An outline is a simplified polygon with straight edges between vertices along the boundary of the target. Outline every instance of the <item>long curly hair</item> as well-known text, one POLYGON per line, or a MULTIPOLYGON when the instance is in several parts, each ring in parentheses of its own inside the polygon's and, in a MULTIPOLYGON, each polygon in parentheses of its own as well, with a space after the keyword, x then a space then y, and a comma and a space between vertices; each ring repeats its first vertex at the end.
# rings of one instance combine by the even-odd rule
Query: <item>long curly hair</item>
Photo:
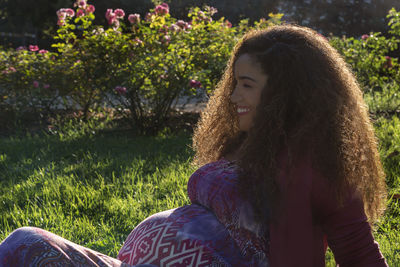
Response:
POLYGON ((330 45, 327 39, 311 29, 294 25, 281 25, 262 30, 254 30, 247 33, 235 47, 222 78, 202 114, 193 135, 194 164, 201 165, 218 160, 227 155, 236 152, 238 156, 237 163, 242 171, 239 175, 239 184, 243 193, 251 202, 260 221, 269 220, 264 211, 267 204, 272 213, 278 207, 281 200, 279 187, 275 179, 278 169, 277 155, 282 151, 286 151, 290 162, 294 163, 307 155, 311 157, 312 167, 318 170, 331 186, 339 204, 349 188, 357 190, 363 200, 365 212, 371 224, 381 216, 385 208, 386 196, 385 178, 377 147, 377 141, 360 88, 352 72, 338 52, 330 45), (234 77, 234 63, 242 54, 249 54, 259 63, 268 78, 257 109, 252 128, 247 132, 241 132, 238 125, 238 117, 235 106, 229 99, 237 83, 234 77))

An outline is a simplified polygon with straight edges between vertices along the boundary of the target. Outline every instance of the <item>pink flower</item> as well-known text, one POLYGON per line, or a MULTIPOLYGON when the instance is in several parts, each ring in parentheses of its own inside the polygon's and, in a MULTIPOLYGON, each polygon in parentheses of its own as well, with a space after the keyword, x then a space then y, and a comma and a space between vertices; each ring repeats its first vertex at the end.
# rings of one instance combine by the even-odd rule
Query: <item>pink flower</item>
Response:
POLYGON ((39 51, 40 54, 45 54, 49 52, 48 50, 42 49, 40 50, 39 51))
POLYGON ((190 24, 182 20, 178 20, 176 23, 176 25, 183 29, 184 30, 190 29, 192 27, 189 25, 190 24))
POLYGON ((168 32, 168 26, 167 25, 163 25, 158 31, 161 33, 165 33, 164 34, 168 32))
POLYGON ((65 13, 63 9, 61 9, 56 12, 56 13, 58 17, 59 20, 63 20, 65 19, 67 14, 65 13))
POLYGON ((117 20, 117 16, 116 15, 113 11, 112 9, 107 9, 106 13, 105 15, 107 20, 109 24, 110 25, 114 24, 117 20))
POLYGON ((232 23, 230 21, 226 20, 225 23, 225 25, 229 28, 233 27, 232 26, 232 23))
POLYGON ((125 95, 127 91, 126 87, 118 86, 117 85, 114 89, 117 93, 121 95, 125 95))
POLYGON ((201 86, 201 82, 199 81, 194 80, 190 80, 190 87, 195 88, 200 88, 201 86))
POLYGON ((2 71, 2 74, 7 74, 11 73, 16 72, 16 69, 13 67, 9 67, 9 68, 2 71))
POLYGON ((116 30, 119 28, 120 24, 119 20, 115 19, 112 24, 113 25, 113 29, 116 30))
POLYGON ((33 80, 33 86, 36 88, 40 87, 39 86, 39 82, 35 80, 34 82, 33 80))
POLYGON ((125 16, 125 12, 121 9, 116 9, 114 12, 117 18, 120 19, 124 17, 125 16))
POLYGON ((164 15, 168 14, 169 12, 169 8, 168 4, 164 3, 163 4, 156 6, 155 11, 156 14, 161 16, 164 15))
POLYGON ((168 44, 170 42, 171 38, 169 35, 164 35, 162 39, 162 42, 168 44))
POLYGON ((33 52, 40 50, 38 49, 40 48, 36 45, 29 45, 29 50, 33 52))
POLYGON ((170 24, 172 25, 168 28, 173 32, 176 32, 182 30, 180 27, 175 24, 170 24))
POLYGON ((389 56, 385 56, 386 61, 383 65, 383 67, 389 69, 387 68, 391 68, 393 67, 392 62, 392 58, 389 56))
POLYGON ((362 41, 363 40, 367 40, 369 37, 369 35, 367 34, 365 34, 361 36, 362 41))
POLYGON ((128 17, 129 22, 132 24, 136 24, 140 22, 140 15, 135 13, 136 14, 130 14, 128 17))
POLYGON ((210 7, 210 15, 212 16, 218 12, 218 9, 213 7, 210 7))
POLYGON ((74 4, 73 6, 76 7, 81 8, 85 8, 87 4, 86 0, 77 0, 74 4))
POLYGON ((74 10, 69 8, 62 8, 56 12, 59 20, 66 20, 64 19, 68 16, 69 17, 73 17, 75 14, 74 10))
POLYGON ((16 48, 16 51, 26 50, 28 49, 24 46, 18 46, 20 47, 16 48))
POLYGON ((143 41, 138 38, 136 38, 134 39, 135 45, 142 45, 143 43, 143 41))
POLYGON ((64 20, 58 20, 57 23, 58 26, 64 26, 65 24, 64 20))
POLYGON ((50 88, 50 85, 49 84, 45 84, 44 83, 43 88, 46 89, 50 88))
POLYGON ((79 17, 81 17, 85 15, 85 11, 82 9, 78 9, 76 16, 79 17))
POLYGON ((95 7, 92 5, 88 5, 86 8, 86 12, 89 13, 94 13, 95 11, 95 7))
POLYGON ((72 17, 76 14, 75 13, 73 9, 69 8, 65 9, 65 14, 66 12, 67 16, 72 17))
POLYGON ((150 20, 151 22, 152 18, 153 13, 146 13, 145 17, 145 21, 149 22, 150 20))
POLYGON ((198 13, 197 14, 200 19, 205 19, 206 17, 204 12, 202 11, 198 11, 198 13))

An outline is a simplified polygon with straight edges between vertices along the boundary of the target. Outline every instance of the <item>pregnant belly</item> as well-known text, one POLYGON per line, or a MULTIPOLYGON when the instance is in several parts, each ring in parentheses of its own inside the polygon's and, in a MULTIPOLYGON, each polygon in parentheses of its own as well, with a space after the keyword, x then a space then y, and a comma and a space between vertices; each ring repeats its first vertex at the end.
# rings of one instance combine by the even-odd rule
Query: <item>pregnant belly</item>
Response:
POLYGON ((242 254, 239 248, 232 239, 225 226, 220 223, 212 212, 200 205, 194 204, 158 213, 151 216, 142 222, 130 233, 123 246, 119 252, 118 259, 129 264, 153 264, 158 266, 254 266, 248 256, 242 254))

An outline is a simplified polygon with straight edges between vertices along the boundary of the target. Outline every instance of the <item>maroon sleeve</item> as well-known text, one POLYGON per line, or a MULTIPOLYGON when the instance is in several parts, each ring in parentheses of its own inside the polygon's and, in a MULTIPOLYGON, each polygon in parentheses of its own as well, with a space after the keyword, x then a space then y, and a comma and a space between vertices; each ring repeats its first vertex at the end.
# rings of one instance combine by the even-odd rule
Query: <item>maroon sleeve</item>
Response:
POLYGON ((324 177, 318 175, 316 171, 312 170, 312 194, 311 199, 313 207, 314 213, 319 219, 323 231, 327 236, 328 244, 333 252, 337 264, 341 267, 345 267, 349 266, 354 267, 373 267, 388 266, 379 249, 378 244, 374 240, 369 223, 365 214, 362 200, 357 195, 354 190, 349 192, 344 201, 343 205, 338 206, 333 194, 324 177))
POLYGON ((278 267, 313 266, 321 266, 314 263, 315 254, 324 254, 316 251, 313 244, 315 236, 312 215, 311 194, 312 184, 311 175, 305 170, 304 166, 298 166, 289 173, 287 171, 286 159, 282 157, 281 161, 282 167, 276 179, 280 189, 281 201, 277 216, 277 220, 270 223, 270 260, 271 266, 278 267))

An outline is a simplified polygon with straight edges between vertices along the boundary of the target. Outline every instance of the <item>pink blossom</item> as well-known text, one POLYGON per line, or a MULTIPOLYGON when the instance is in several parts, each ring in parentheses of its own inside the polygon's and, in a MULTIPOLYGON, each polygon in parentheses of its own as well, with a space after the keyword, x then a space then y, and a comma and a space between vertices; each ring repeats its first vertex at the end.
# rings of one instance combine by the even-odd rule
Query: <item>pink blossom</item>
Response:
POLYGON ((34 82, 33 80, 33 86, 36 88, 40 87, 39 86, 39 82, 35 80, 34 82))
POLYGON ((69 8, 65 9, 65 14, 66 12, 67 16, 72 17, 76 14, 75 13, 73 9, 69 8))
POLYGON ((383 65, 384 68, 391 68, 393 67, 392 62, 392 58, 389 56, 385 56, 386 61, 383 65))
POLYGON ((58 26, 64 26, 65 24, 64 20, 58 20, 57 23, 58 26))
POLYGON ((40 50, 38 49, 40 48, 36 45, 29 45, 29 50, 33 52, 40 50))
POLYGON ((65 10, 63 9, 61 9, 56 12, 56 13, 58 17, 59 20, 64 20, 66 17, 67 13, 63 11, 65 10))
POLYGON ((95 7, 92 5, 88 5, 86 8, 86 12, 89 13, 94 13, 95 11, 95 7))
POLYGON ((156 14, 161 16, 164 15, 168 14, 169 12, 169 7, 167 3, 163 3, 163 4, 156 6, 155 11, 156 14))
POLYGON ((146 13, 145 17, 145 21, 149 22, 150 20, 151 22, 152 18, 153 13, 146 13))
POLYGON ((42 49, 40 50, 39 51, 40 54, 45 54, 49 52, 48 50, 42 49))
POLYGON ((190 24, 182 20, 178 20, 176 23, 176 25, 185 30, 188 29, 189 29, 192 27, 189 25, 190 24))
POLYGON ((199 81, 194 80, 190 80, 190 87, 195 88, 200 88, 201 86, 201 82, 199 81))
POLYGON ((13 67, 9 67, 9 68, 2 71, 2 74, 7 74, 11 73, 16 72, 16 69, 13 67))
POLYGON ((75 14, 74 10, 69 8, 62 8, 56 12, 59 20, 66 20, 64 19, 68 16, 69 17, 73 17, 75 14))
POLYGON ((117 85, 114 89, 117 93, 121 95, 125 95, 127 91, 126 87, 118 86, 117 85))
POLYGON ((117 18, 120 19, 124 17, 125 15, 125 14, 124 10, 120 9, 116 9, 114 12, 117 18))
POLYGON ((200 19, 205 19, 206 17, 204 12, 202 11, 198 11, 198 13, 197 14, 200 19))
POLYGON ((142 45, 143 43, 143 41, 138 38, 136 38, 134 39, 135 45, 142 45))
POLYGON ((50 88, 50 85, 49 84, 45 84, 44 83, 43 88, 46 89, 50 88))
POLYGON ((231 28, 232 27, 232 23, 228 20, 227 21, 226 19, 225 24, 228 28, 231 28))
POLYGON ((181 30, 181 28, 175 24, 170 24, 172 25, 168 28, 173 32, 176 32, 181 30))
POLYGON ((75 4, 74 2, 74 7, 83 8, 85 8, 87 4, 86 0, 76 0, 75 4))
POLYGON ((164 35, 162 39, 162 42, 168 44, 170 42, 171 38, 169 35, 164 35))
POLYGON ((85 11, 82 9, 78 9, 76 16, 79 17, 81 17, 85 15, 85 11))
POLYGON ((26 50, 28 49, 24 46, 18 46, 20 47, 16 48, 16 51, 26 50))
POLYGON ((117 19, 113 21, 112 26, 113 24, 113 29, 116 30, 119 28, 120 24, 119 19, 118 21, 117 19))
POLYGON ((218 9, 213 7, 210 7, 210 15, 212 16, 218 12, 218 9))
POLYGON ((117 20, 117 16, 116 15, 113 11, 112 9, 107 9, 106 13, 105 15, 107 20, 109 24, 110 25, 114 24, 117 20))
POLYGON ((107 20, 108 19, 109 19, 111 15, 113 15, 114 14, 113 9, 107 9, 106 12, 105 16, 107 20))
POLYGON ((136 24, 140 22, 140 15, 135 13, 136 14, 130 14, 128 17, 129 22, 132 24, 136 24))
POLYGON ((164 34, 168 32, 168 26, 167 25, 163 25, 158 31, 161 33, 165 33, 164 34))
POLYGON ((369 37, 369 35, 367 34, 365 34, 361 36, 362 41, 363 40, 367 40, 369 37))

